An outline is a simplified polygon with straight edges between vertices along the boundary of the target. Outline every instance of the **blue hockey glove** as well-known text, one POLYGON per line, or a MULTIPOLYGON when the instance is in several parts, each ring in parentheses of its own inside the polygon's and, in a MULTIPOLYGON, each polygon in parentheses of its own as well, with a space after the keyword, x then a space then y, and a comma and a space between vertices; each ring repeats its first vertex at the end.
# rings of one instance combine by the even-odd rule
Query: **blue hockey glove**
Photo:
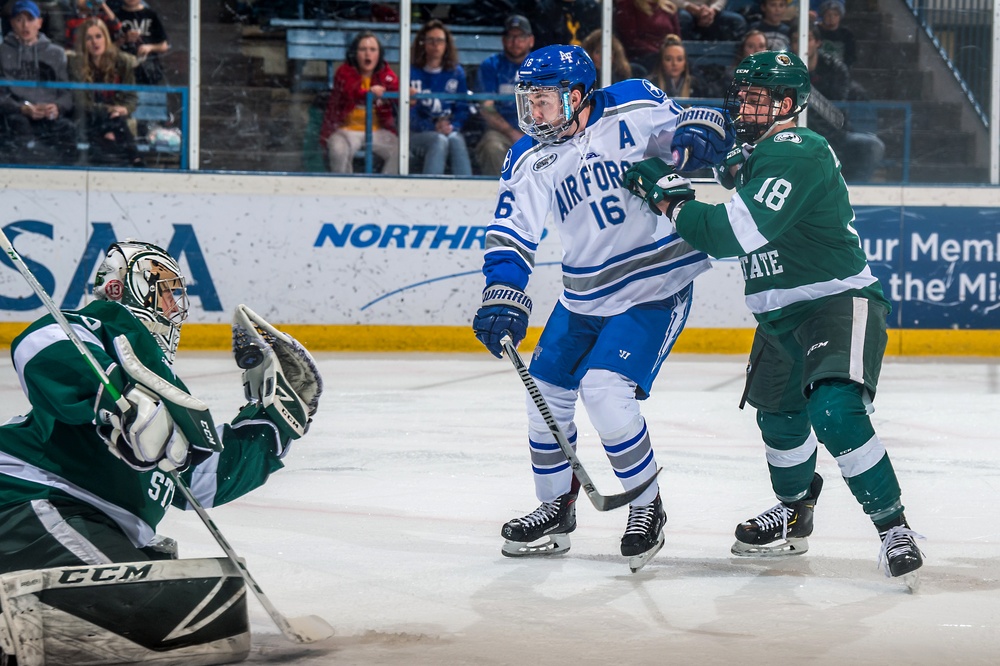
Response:
POLYGON ((500 341, 505 334, 510 336, 513 344, 516 348, 526 335, 529 317, 532 307, 531 299, 519 289, 507 285, 498 284, 488 286, 483 293, 483 303, 473 319, 472 326, 476 336, 496 358, 502 358, 502 347, 500 341))
POLYGON ((727 155, 734 145, 736 137, 734 128, 726 110, 709 107, 692 107, 680 113, 671 146, 674 161, 678 172, 686 172, 702 169, 710 169, 723 163, 727 155))
POLYGON ((634 164, 624 173, 623 184, 628 191, 644 200, 654 214, 661 215, 659 204, 664 201, 670 202, 666 214, 672 218, 672 212, 678 204, 695 198, 695 193, 691 186, 690 180, 676 173, 674 168, 658 157, 653 157, 634 164))

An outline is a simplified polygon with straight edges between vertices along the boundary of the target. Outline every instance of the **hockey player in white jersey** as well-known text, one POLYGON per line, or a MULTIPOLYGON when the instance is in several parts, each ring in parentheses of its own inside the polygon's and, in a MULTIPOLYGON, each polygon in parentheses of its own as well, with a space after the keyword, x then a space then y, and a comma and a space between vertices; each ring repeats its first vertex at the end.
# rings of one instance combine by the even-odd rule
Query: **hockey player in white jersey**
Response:
MULTIPOLYGON (((709 268, 708 257, 681 240, 667 218, 656 216, 622 188, 621 175, 633 163, 655 155, 671 160, 671 143, 682 109, 646 80, 628 80, 597 90, 595 66, 582 47, 554 45, 530 53, 519 70, 515 93, 520 129, 526 134, 508 153, 501 177, 495 217, 486 234, 483 302, 472 323, 477 338, 499 358, 505 333, 517 344, 525 337, 532 302, 525 292, 546 219, 551 213, 562 242, 563 291, 532 355, 530 370, 554 416, 574 447, 576 443, 575 406, 579 397, 625 490, 636 488, 657 474, 655 456, 638 401, 648 396, 661 365, 683 329, 690 309, 693 278, 709 268)), ((531 399, 527 400, 530 456, 539 508, 502 526, 505 556, 556 554, 570 549, 569 533, 576 528, 575 506, 579 485, 567 460, 531 399)), ((620 551, 635 572, 662 547, 666 516, 655 480, 631 505, 620 551)))

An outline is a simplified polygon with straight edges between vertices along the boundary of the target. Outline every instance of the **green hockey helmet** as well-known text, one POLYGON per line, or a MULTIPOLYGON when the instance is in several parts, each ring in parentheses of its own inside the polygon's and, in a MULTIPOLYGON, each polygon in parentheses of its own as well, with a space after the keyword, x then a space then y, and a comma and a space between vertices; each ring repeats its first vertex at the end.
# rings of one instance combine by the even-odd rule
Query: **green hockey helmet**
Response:
POLYGON ((97 272, 94 285, 95 299, 117 302, 124 306, 148 329, 164 352, 169 363, 173 362, 179 342, 181 325, 188 315, 189 305, 185 280, 176 261, 163 249, 155 245, 129 239, 111 244, 97 272))
POLYGON ((810 74, 807 67, 797 55, 788 51, 765 51, 749 55, 737 65, 733 81, 726 95, 725 106, 733 119, 737 137, 744 141, 755 142, 767 133, 775 123, 783 122, 795 117, 806 107, 811 90, 810 74), (792 109, 786 113, 778 114, 785 98, 792 99, 792 109), (747 106, 758 107, 757 114, 744 113, 747 106), (763 106, 769 109, 766 113, 760 110, 763 106))

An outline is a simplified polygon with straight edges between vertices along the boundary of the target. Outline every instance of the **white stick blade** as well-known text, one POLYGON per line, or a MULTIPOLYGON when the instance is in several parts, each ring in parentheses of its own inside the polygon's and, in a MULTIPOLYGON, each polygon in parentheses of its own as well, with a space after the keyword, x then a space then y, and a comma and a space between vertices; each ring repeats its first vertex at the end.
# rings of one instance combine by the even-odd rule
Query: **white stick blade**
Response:
POLYGON ((288 639, 299 643, 312 643, 324 640, 331 637, 334 633, 334 628, 321 617, 314 615, 287 618, 287 628, 282 627, 283 632, 288 639))

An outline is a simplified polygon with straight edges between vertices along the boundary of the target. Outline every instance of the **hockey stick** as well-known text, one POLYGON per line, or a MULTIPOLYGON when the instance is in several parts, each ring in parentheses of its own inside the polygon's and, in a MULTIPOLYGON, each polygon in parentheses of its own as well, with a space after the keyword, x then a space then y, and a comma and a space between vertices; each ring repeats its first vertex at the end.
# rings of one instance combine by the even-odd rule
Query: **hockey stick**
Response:
POLYGON ((505 335, 501 340, 501 345, 514 366, 525 387, 563 453, 568 460, 575 475, 597 511, 608 511, 629 504, 646 490, 655 480, 659 472, 636 488, 617 495, 603 495, 597 490, 555 418, 522 359, 513 344, 510 337, 505 335))
MULTIPOLYGON (((288 619, 276 609, 253 578, 243 562, 236 554, 178 473, 174 471, 172 476, 177 486, 230 560, 234 563, 247 584, 253 591, 275 624, 289 640, 301 643, 313 642, 327 638, 333 634, 333 628, 324 620, 315 615, 288 619)), ((0 228, 0 246, 40 299, 46 309, 76 348, 87 361, 91 368, 119 409, 125 414, 133 408, 112 383, 91 352, 72 328, 70 323, 25 264, 4 232, 0 228)), ((215 442, 206 437, 205 448, 214 450, 218 448, 215 442)))

